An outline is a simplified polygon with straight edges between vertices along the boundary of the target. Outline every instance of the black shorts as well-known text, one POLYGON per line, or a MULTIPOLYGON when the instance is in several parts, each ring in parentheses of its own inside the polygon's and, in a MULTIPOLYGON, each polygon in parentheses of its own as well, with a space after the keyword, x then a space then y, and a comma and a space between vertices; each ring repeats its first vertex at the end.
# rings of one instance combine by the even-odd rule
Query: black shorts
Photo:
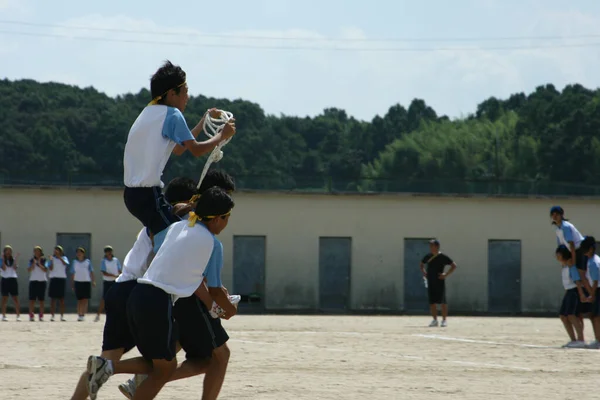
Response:
POLYGON ((579 308, 580 300, 577 288, 573 288, 566 291, 564 295, 560 310, 560 315, 562 316, 579 315, 579 308))
POLYGON ((154 235, 165 229, 173 223, 182 220, 177 216, 172 213, 172 206, 166 201, 160 187, 140 187, 132 188, 126 187, 124 191, 124 202, 129 212, 141 222, 144 226, 148 228, 151 234, 154 235))
POLYGON ((77 300, 90 299, 91 297, 91 282, 81 282, 75 281, 74 284, 75 293, 77 300))
POLYGON ((45 295, 47 283, 46 281, 30 281, 29 284, 29 300, 32 301, 38 300, 39 301, 44 301, 45 299, 45 295))
POLYGON ((103 332, 103 338, 102 351, 119 349, 123 348, 125 353, 132 349, 135 345, 134 339, 131 333, 127 316, 127 304, 130 294, 137 284, 137 280, 133 280, 119 283, 115 282, 110 289, 105 295, 105 305, 106 319, 103 332))
POLYGON ((594 317, 596 317, 600 316, 600 288, 597 288, 596 291, 595 299, 591 306, 591 312, 594 317))
POLYGON ((132 336, 139 351, 146 360, 162 360, 171 361, 176 357, 176 343, 178 339, 177 325, 173 317, 173 307, 171 295, 152 285, 139 283, 135 286, 130 295, 127 304, 127 316, 132 336))
POLYGON ((179 329, 179 341, 186 354, 186 359, 206 359, 211 357, 213 350, 223 345, 228 341, 229 337, 222 325, 220 318, 212 318, 204 305, 197 296, 193 295, 189 297, 178 299, 174 306, 173 313, 179 329))
POLYGON ((15 297, 18 296, 18 282, 17 278, 1 278, 0 283, 0 293, 2 297, 6 297, 11 296, 15 297))
MULTIPOLYGON (((576 248, 575 257, 575 266, 576 266, 578 270, 587 270, 587 258, 584 254, 583 250, 581 248, 577 249, 576 248)), ((583 280, 584 276, 582 276, 583 280)))
MULTIPOLYGON (((592 310, 593 304, 588 302, 581 302, 580 300, 578 310, 578 315, 588 314, 592 312, 592 310)), ((586 297, 590 297, 588 292, 585 288, 582 288, 583 292, 586 297)), ((587 279, 584 274, 582 279, 587 279)))
POLYGON ((445 282, 446 281, 434 278, 428 280, 428 297, 430 305, 435 304, 446 304, 445 287, 445 282))
POLYGON ((49 283, 48 296, 52 299, 64 299, 65 295, 66 278, 51 278, 49 283))
POLYGON ((106 297, 107 293, 112 286, 114 286, 115 282, 116 281, 103 281, 103 299, 106 300, 106 297))

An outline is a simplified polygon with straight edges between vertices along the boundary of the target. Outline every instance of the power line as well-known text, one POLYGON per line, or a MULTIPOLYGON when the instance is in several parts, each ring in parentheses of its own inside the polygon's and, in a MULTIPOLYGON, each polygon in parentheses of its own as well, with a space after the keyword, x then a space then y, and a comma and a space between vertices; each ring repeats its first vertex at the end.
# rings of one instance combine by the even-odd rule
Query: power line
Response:
POLYGON ((522 41, 559 40, 588 39, 595 39, 600 38, 600 34, 566 35, 524 36, 486 37, 424 38, 407 37, 405 38, 341 38, 311 37, 261 36, 189 32, 134 30, 135 29, 108 28, 92 27, 41 23, 22 21, 0 20, 0 24, 6 24, 22 26, 41 27, 45 27, 63 29, 137 34, 168 36, 191 36, 211 38, 258 40, 301 41, 359 42, 431 42, 479 42, 522 41))
POLYGON ((355 47, 313 46, 269 45, 235 44, 179 42, 160 41, 133 39, 77 36, 73 35, 0 30, 0 34, 25 36, 72 39, 86 41, 139 44, 160 45, 206 48, 224 48, 245 49, 268 50, 311 51, 334 51, 357 52, 433 52, 456 51, 479 51, 483 50, 492 51, 519 50, 534 50, 568 48, 581 48, 596 47, 600 46, 600 42, 574 43, 561 43, 545 45, 490 46, 466 47, 389 47, 385 48, 377 47, 365 47, 361 48, 355 47))

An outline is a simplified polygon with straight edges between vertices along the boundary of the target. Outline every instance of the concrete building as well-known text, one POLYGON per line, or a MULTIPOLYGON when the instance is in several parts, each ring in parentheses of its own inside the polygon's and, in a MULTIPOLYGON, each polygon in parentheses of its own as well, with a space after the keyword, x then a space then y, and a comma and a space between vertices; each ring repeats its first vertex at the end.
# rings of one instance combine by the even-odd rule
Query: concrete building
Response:
MULTIPOLYGON (((225 251, 224 283, 230 292, 243 295, 258 310, 276 311, 289 310, 426 312, 426 293, 419 270, 419 262, 427 250, 427 238, 436 237, 441 241, 443 250, 457 262, 458 270, 448 281, 448 299, 451 311, 469 312, 518 313, 557 312, 562 296, 560 267, 554 258, 555 236, 548 214, 551 205, 561 204, 567 215, 583 233, 600 235, 600 207, 595 199, 558 199, 418 196, 410 195, 331 195, 245 192, 235 194, 236 205, 228 227, 221 236, 225 251)), ((0 192, 0 238, 2 245, 10 244, 21 255, 19 277, 21 301, 27 300, 28 278, 25 265, 35 245, 41 245, 48 254, 56 243, 63 244, 70 259, 76 246, 82 245, 88 248, 100 282, 99 270, 103 247, 110 243, 115 249, 115 255, 122 261, 141 226, 124 208, 121 189, 2 188, 0 192)), ((98 305, 101 284, 94 291, 91 306, 98 305)), ((68 304, 74 305, 74 295, 68 290, 68 304)))

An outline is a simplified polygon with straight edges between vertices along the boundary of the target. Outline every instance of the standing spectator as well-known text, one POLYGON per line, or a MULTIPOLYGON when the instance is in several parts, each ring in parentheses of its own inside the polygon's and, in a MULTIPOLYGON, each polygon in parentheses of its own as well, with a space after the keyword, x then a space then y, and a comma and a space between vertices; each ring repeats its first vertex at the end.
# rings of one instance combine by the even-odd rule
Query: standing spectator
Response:
POLYGON ((38 301, 39 305, 39 321, 43 321, 44 305, 45 295, 47 283, 47 273, 48 269, 46 265, 46 260, 44 256, 43 249, 39 246, 35 246, 33 253, 33 258, 30 259, 29 263, 28 272, 30 273, 29 292, 29 317, 31 322, 35 322, 34 314, 35 302, 38 301))
POLYGON ((113 284, 115 283, 115 279, 120 275, 122 271, 122 267, 119 261, 113 254, 113 247, 109 245, 104 248, 104 252, 105 256, 102 261, 101 267, 101 271, 103 276, 103 292, 100 304, 95 321, 96 322, 100 320, 100 315, 104 310, 105 302, 105 298, 106 294, 113 284))
POLYGON ((50 309, 51 315, 51 321, 55 321, 55 315, 56 303, 58 302, 60 306, 61 321, 67 321, 64 317, 65 305, 64 300, 67 275, 67 269, 69 265, 69 260, 64 254, 64 250, 61 246, 57 245, 54 250, 53 256, 49 258, 49 276, 50 280, 48 293, 51 300, 51 305, 50 309))
POLYGON ((6 312, 9 295, 11 297, 15 305, 16 315, 17 316, 16 320, 20 322, 20 305, 18 295, 18 288, 17 271, 19 254, 17 253, 15 257, 13 257, 12 247, 8 245, 4 247, 3 254, 0 266, 0 274, 1 278, 0 285, 0 290, 2 297, 2 321, 7 321, 6 312))
POLYGON ((437 305, 441 305, 442 315, 443 320, 441 326, 446 328, 447 324, 448 308, 446 300, 445 281, 456 269, 456 265, 451 258, 440 252, 440 241, 433 239, 429 241, 430 252, 422 260, 420 264, 420 268, 424 276, 427 280, 428 295, 431 315, 433 319, 429 326, 434 327, 438 327, 437 312, 437 305), (446 265, 450 265, 449 272, 444 272, 446 265))
POLYGON ((85 258, 86 250, 82 247, 78 247, 76 253, 76 258, 72 263, 72 288, 76 295, 77 301, 78 321, 83 321, 88 309, 89 300, 91 297, 91 287, 95 285, 92 263, 89 259, 85 258))

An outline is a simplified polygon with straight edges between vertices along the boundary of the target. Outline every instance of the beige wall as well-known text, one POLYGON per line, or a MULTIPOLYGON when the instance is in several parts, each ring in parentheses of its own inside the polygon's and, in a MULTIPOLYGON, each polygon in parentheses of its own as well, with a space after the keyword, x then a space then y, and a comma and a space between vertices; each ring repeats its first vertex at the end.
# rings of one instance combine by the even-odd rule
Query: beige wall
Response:
MULTIPOLYGON (((548 216, 549 206, 559 203, 566 209, 568 216, 583 233, 598 234, 600 207, 595 200, 507 199, 409 196, 397 195, 347 196, 256 193, 237 193, 236 205, 229 227, 221 236, 225 250, 224 284, 231 288, 233 271, 233 235, 265 235, 267 239, 266 260, 266 308, 271 309, 318 309, 319 278, 319 236, 352 236, 351 306, 356 310, 378 309, 385 310, 403 310, 403 238, 438 237, 445 251, 458 262, 459 270, 448 282, 448 301, 452 307, 466 311, 487 311, 487 239, 513 239, 522 241, 522 310, 526 312, 557 311, 562 293, 559 267, 553 257, 555 238, 548 216)), ((98 271, 103 245, 111 244, 122 261, 140 227, 138 222, 125 211, 120 190, 28 189, 4 189, 0 191, 0 230, 2 245, 11 244, 15 250, 28 257, 34 245, 40 245, 49 251, 55 244, 56 233, 92 233, 92 261, 98 271)), ((21 299, 27 299, 27 275, 21 267, 20 280, 21 299)))

